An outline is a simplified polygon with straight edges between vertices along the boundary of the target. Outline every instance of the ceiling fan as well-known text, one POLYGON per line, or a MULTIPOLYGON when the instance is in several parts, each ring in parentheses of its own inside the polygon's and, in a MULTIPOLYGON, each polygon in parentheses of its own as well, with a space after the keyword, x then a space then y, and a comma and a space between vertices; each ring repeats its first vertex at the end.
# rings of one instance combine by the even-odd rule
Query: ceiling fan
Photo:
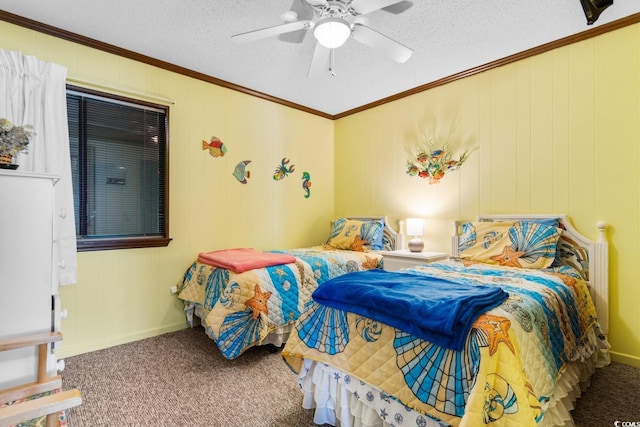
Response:
POLYGON ((282 14, 283 24, 238 34, 232 36, 233 40, 240 43, 250 42, 277 35, 282 40, 292 42, 301 42, 308 29, 312 30, 317 42, 308 73, 309 78, 319 76, 323 71, 328 70, 335 76, 334 67, 333 51, 344 44, 350 37, 363 44, 380 51, 399 63, 403 63, 411 57, 413 50, 375 30, 368 26, 367 21, 364 15, 377 10, 384 9, 393 13, 401 13, 413 4, 403 0, 294 0, 291 10, 282 14))

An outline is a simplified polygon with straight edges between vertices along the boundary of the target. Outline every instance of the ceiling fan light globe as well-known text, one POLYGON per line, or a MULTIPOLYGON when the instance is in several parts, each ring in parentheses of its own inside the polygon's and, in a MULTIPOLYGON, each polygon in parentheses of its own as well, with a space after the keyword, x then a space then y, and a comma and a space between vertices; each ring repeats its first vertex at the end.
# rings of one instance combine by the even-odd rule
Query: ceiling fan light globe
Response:
POLYGON ((341 18, 326 18, 316 23, 314 30, 314 36, 320 44, 327 48, 336 48, 342 46, 349 37, 351 33, 351 29, 347 21, 341 18))

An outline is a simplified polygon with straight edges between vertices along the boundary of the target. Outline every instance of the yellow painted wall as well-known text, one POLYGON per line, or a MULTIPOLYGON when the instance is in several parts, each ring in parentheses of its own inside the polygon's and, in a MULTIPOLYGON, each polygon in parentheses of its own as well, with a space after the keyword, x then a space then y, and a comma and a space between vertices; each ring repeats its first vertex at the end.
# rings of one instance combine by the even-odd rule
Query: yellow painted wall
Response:
POLYGON ((394 221, 415 215, 427 218, 426 249, 448 251, 453 219, 474 217, 480 213, 567 213, 581 232, 594 239, 597 220, 610 223, 610 337, 614 359, 640 367, 639 213, 640 25, 636 25, 455 82, 333 122, 229 90, 0 22, 0 48, 20 51, 67 66, 70 76, 177 100, 170 113, 170 229, 173 242, 166 248, 79 253, 79 284, 61 288, 61 297, 71 316, 62 324, 65 341, 60 356, 82 353, 185 327, 182 309, 169 290, 200 250, 247 245, 262 249, 294 247, 317 243, 326 237, 328 221, 335 216, 382 213, 394 221), (463 167, 435 185, 405 174, 405 161, 428 139, 473 150, 463 167), (200 150, 200 141, 215 134, 229 146, 227 157, 215 159, 200 150), (236 162, 252 158, 250 184, 242 186, 230 176, 236 162), (296 166, 296 174, 279 183, 270 178, 282 157, 289 157, 296 166), (303 199, 299 173, 308 169, 313 182, 311 199, 303 199))
POLYGON ((32 31, 0 21, 0 49, 15 50, 66 66, 70 77, 175 100, 170 109, 170 213, 169 230, 173 241, 165 248, 102 251, 79 253, 78 284, 59 289, 63 305, 69 312, 69 318, 61 323, 65 340, 58 354, 63 357, 107 347, 186 327, 185 317, 177 298, 169 292, 200 251, 243 246, 259 249, 274 249, 307 246, 320 243, 326 238, 333 217, 334 170, 333 121, 237 92, 32 31), (229 148, 225 157, 214 158, 201 149, 201 140, 218 136, 229 148), (235 165, 242 160, 252 160, 248 168, 251 174, 248 185, 241 185, 232 175, 235 165), (281 181, 273 181, 273 173, 283 157, 289 157, 296 171, 281 181), (311 173, 311 198, 304 198, 301 176, 303 171, 311 173))
POLYGON ((640 366, 640 253, 639 249, 640 151, 640 25, 634 25, 598 37, 549 52, 337 120, 335 133, 336 173, 336 216, 362 211, 385 213, 394 221, 413 216, 425 217, 427 221, 426 250, 449 251, 453 219, 474 219, 479 213, 567 213, 577 229, 590 238, 596 238, 596 221, 610 223, 610 339, 614 360, 640 366), (407 176, 405 164, 420 143, 426 143, 431 137, 437 144, 447 140, 451 146, 472 149, 469 159, 460 169, 444 177, 440 183, 431 185, 424 179, 407 176))

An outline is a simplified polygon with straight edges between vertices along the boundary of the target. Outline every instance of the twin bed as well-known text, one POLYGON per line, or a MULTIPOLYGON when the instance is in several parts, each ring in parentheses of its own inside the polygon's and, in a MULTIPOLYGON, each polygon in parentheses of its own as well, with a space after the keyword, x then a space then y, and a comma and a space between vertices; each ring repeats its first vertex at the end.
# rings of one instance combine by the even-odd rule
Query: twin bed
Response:
POLYGON ((570 412, 594 369, 608 363, 607 322, 608 263, 604 224, 600 224, 598 241, 593 242, 579 234, 563 215, 542 216, 483 216, 476 222, 457 223, 451 259, 404 270, 400 273, 365 272, 352 277, 345 275, 322 285, 307 304, 282 352, 285 361, 297 372, 305 408, 315 408, 315 423, 345 426, 550 426, 573 425, 570 412), (481 313, 470 323, 463 313, 477 311, 481 313), (469 303, 470 299, 484 299, 488 305, 469 303), (397 296, 407 283, 409 294, 397 296))
POLYGON ((327 242, 318 246, 283 251, 259 252, 266 258, 283 259, 273 265, 252 265, 238 252, 250 252, 246 248, 201 253, 188 269, 178 284, 178 296, 184 303, 187 319, 192 327, 200 321, 210 339, 214 340, 224 357, 234 359, 253 346, 271 344, 279 347, 285 342, 293 325, 314 290, 322 283, 345 273, 382 267, 382 257, 378 251, 395 249, 397 235, 383 216, 341 218, 334 221, 327 242))
POLYGON ((305 408, 315 409, 315 423, 345 426, 476 426, 480 425, 531 426, 573 425, 570 412, 594 369, 608 364, 608 248, 604 224, 599 224, 597 241, 584 238, 563 215, 510 216, 488 215, 473 222, 456 222, 450 260, 427 264, 397 272, 382 271, 383 261, 377 249, 394 250, 397 235, 381 218, 340 219, 327 240, 335 245, 276 252, 293 256, 296 262, 238 273, 194 261, 179 287, 188 318, 197 315, 226 358, 238 357, 248 346, 287 342, 282 351, 285 362, 297 373, 305 408), (356 241, 367 240, 366 226, 345 221, 381 221, 385 244, 374 246, 371 240, 367 251, 337 249, 344 245, 346 224, 361 231, 356 241), (254 309, 261 298, 264 310, 254 309))

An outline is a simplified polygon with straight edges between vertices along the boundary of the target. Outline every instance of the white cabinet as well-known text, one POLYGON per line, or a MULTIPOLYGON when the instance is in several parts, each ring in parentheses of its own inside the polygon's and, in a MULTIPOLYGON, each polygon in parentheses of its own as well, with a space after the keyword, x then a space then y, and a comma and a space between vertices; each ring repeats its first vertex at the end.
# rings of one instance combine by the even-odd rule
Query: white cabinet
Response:
POLYGON ((410 268, 419 265, 448 259, 448 255, 446 253, 436 252, 412 252, 408 250, 398 250, 394 251, 382 251, 384 266, 385 271, 394 271, 406 268, 410 268))
MULTIPOLYGON (((58 328, 59 322, 55 309, 57 296, 57 270, 54 240, 54 186, 58 178, 50 175, 0 170, 0 339, 9 338, 36 332, 49 332, 58 328)), ((0 389, 37 379, 37 349, 28 348, 0 353, 0 389)), ((50 374, 55 374, 56 359, 52 348, 49 348, 47 367, 50 374)))

